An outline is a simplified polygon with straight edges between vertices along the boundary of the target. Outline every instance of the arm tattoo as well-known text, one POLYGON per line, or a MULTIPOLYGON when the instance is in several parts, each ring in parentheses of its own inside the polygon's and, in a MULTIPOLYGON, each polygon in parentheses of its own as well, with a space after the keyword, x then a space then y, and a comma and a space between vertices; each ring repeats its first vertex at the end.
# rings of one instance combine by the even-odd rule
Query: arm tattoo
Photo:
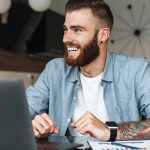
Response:
POLYGON ((118 139, 123 140, 141 140, 150 139, 150 119, 145 120, 140 122, 134 122, 122 123, 118 124, 118 128, 119 130, 118 135, 118 139))

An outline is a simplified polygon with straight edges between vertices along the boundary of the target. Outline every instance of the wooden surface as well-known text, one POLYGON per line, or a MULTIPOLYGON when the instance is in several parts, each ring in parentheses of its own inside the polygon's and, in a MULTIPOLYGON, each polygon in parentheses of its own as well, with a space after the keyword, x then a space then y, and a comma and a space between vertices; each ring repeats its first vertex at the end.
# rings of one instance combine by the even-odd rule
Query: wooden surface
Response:
POLYGON ((48 58, 44 58, 40 57, 30 56, 24 53, 11 52, 0 50, 0 70, 13 71, 30 72, 37 72, 37 73, 41 72, 44 68, 46 64, 49 60, 48 58))

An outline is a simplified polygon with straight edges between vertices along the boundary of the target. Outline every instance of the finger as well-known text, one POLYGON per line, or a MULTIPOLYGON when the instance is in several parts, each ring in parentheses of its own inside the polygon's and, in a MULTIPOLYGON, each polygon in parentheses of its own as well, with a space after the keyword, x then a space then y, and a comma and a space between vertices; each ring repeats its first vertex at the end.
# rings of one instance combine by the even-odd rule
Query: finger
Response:
POLYGON ((41 116, 48 122, 49 126, 50 126, 48 134, 49 132, 49 134, 58 133, 59 132, 59 128, 57 127, 53 121, 49 116, 47 113, 43 113, 41 116))
POLYGON ((44 113, 40 115, 45 119, 43 120, 46 120, 50 126, 54 125, 54 122, 53 121, 47 113, 44 113))
POLYGON ((46 130, 45 129, 38 121, 34 119, 33 121, 32 119, 32 124, 33 128, 34 128, 38 131, 40 135, 42 135, 46 134, 46 130))
POLYGON ((77 125, 77 130, 79 131, 83 128, 90 124, 92 124, 92 120, 93 119, 89 118, 87 119, 80 124, 79 125, 78 127, 77 125))
POLYGON ((76 127, 76 123, 75 122, 71 122, 70 125, 73 129, 74 128, 76 127))
POLYGON ((57 127, 55 129, 54 127, 54 132, 56 135, 59 131, 59 128, 57 127))
POLYGON ((93 134, 92 131, 93 133, 93 128, 95 128, 91 125, 93 124, 85 124, 81 126, 76 130, 81 134, 86 135, 92 135, 93 134))
POLYGON ((82 116, 75 122, 71 123, 71 126, 75 128, 79 127, 81 125, 88 119, 92 118, 93 116, 91 113, 87 112, 85 112, 83 116, 82 116))
POLYGON ((103 140, 107 140, 110 135, 109 134, 110 134, 108 128, 106 131, 105 129, 101 123, 97 124, 94 124, 96 120, 94 120, 94 121, 90 123, 86 123, 85 126, 80 127, 82 128, 78 128, 78 132, 81 134, 85 135, 89 135, 96 138, 103 140), (105 135, 109 135, 108 137, 105 135))
POLYGON ((33 119, 37 122, 45 129, 45 133, 48 133, 50 128, 50 125, 48 123, 41 115, 38 115, 33 119))
POLYGON ((39 132, 33 127, 33 131, 34 135, 36 138, 40 138, 41 137, 39 132))

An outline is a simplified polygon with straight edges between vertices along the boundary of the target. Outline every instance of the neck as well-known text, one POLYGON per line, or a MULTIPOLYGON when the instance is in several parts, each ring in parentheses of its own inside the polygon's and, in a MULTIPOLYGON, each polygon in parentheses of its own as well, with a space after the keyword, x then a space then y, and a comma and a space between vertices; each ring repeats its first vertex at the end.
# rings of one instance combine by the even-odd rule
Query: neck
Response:
POLYGON ((87 76, 88 77, 94 77, 98 75, 103 72, 105 64, 106 58, 106 50, 102 51, 101 51, 99 56, 93 61, 89 64, 85 66, 81 67, 80 68, 81 71, 83 75, 87 76))

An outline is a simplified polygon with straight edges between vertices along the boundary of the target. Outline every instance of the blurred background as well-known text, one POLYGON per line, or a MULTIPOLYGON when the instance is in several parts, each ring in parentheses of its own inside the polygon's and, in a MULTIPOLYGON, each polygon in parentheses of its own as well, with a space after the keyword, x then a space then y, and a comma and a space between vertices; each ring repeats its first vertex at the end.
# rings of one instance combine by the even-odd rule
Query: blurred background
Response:
MULTIPOLYGON (((47 62, 52 59, 58 57, 63 57, 63 43, 62 43, 64 16, 65 15, 64 8, 65 4, 67 0, 0 0, 0 79, 7 78, 21 78, 25 83, 26 87, 33 83, 37 78, 47 62)), ((112 51, 122 54, 146 58, 150 60, 150 7, 150 0, 105 0, 110 6, 114 15, 115 22, 110 39, 109 38, 108 48, 112 51)))

